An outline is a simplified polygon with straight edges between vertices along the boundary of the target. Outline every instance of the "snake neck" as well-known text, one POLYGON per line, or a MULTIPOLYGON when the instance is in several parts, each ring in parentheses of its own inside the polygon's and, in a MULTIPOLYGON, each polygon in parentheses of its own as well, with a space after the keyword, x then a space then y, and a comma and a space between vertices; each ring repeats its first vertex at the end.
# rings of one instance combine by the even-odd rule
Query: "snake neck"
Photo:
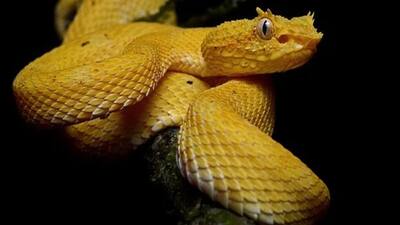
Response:
POLYGON ((192 28, 190 29, 180 29, 175 33, 171 35, 171 33, 167 34, 169 38, 164 38, 163 40, 169 39, 168 51, 166 51, 172 58, 172 62, 169 70, 174 71, 182 72, 198 76, 202 76, 207 73, 207 66, 201 51, 201 46, 205 38, 209 32, 213 30, 213 28, 192 28))
POLYGON ((169 71, 173 71, 186 73, 202 77, 203 76, 208 73, 208 67, 201 50, 202 43, 206 37, 214 28, 181 28, 170 26, 165 30, 158 32, 157 31, 146 34, 136 38, 134 42, 125 48, 124 52, 135 52, 144 47, 152 48, 156 47, 158 52, 159 59, 158 63, 163 68, 167 62, 169 71))

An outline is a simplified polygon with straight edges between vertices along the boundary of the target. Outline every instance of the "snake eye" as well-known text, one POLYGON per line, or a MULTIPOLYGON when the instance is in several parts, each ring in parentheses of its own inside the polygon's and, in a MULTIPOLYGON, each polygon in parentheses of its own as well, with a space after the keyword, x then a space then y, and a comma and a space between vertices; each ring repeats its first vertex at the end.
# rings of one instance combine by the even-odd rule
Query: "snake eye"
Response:
POLYGON ((271 39, 273 31, 273 26, 272 22, 268 19, 266 18, 264 18, 260 20, 257 26, 257 32, 260 37, 261 38, 267 40, 271 39))

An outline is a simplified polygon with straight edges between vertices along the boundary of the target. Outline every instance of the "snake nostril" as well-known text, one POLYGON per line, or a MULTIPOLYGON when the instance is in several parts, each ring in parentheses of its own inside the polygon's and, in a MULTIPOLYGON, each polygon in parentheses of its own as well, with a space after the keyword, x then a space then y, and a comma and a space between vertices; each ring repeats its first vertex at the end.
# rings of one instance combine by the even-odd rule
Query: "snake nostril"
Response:
POLYGON ((289 41, 289 36, 287 35, 281 35, 278 39, 279 42, 283 44, 289 41))

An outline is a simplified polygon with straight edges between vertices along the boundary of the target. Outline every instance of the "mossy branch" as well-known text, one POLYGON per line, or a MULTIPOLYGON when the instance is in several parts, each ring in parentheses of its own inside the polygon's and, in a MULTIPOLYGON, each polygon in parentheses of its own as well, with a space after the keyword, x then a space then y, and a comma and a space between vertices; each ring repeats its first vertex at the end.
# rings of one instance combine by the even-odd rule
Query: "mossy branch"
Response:
POLYGON ((212 225, 253 225, 256 223, 245 217, 239 216, 222 207, 217 203, 213 202, 204 194, 199 191, 195 187, 190 185, 188 181, 182 177, 176 162, 176 155, 178 148, 177 144, 179 128, 170 128, 159 134, 146 145, 142 148, 148 172, 149 178, 156 189, 161 192, 164 199, 160 199, 160 201, 167 202, 165 211, 166 215, 177 219, 177 224, 182 225, 199 225, 203 224, 212 225))

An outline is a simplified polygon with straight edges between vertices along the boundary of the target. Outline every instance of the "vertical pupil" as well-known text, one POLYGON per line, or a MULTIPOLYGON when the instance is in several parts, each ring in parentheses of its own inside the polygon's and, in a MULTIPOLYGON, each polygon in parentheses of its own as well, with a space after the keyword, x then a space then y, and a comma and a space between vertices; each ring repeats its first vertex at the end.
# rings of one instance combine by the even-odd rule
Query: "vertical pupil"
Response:
POLYGON ((266 35, 267 31, 267 27, 268 29, 267 25, 267 21, 264 21, 262 29, 264 35, 266 35))

